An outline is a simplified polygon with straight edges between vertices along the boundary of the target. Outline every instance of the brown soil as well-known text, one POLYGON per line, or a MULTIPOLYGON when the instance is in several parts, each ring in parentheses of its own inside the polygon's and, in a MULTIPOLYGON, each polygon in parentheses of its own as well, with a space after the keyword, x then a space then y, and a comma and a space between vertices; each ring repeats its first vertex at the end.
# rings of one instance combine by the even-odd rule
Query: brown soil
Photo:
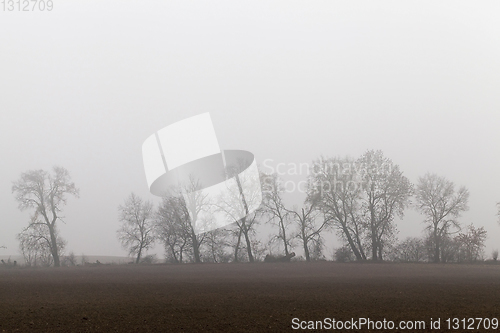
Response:
POLYGON ((442 322, 448 318, 500 318, 500 265, 372 264, 342 264, 327 262, 310 263, 296 262, 289 263, 170 265, 137 266, 133 265, 62 268, 54 269, 0 269, 0 331, 73 332, 198 332, 291 331, 293 318, 310 321, 331 318, 342 320, 364 317, 373 320, 425 320, 426 331, 439 332, 428 327, 430 319, 441 318, 441 331, 447 331, 442 322))

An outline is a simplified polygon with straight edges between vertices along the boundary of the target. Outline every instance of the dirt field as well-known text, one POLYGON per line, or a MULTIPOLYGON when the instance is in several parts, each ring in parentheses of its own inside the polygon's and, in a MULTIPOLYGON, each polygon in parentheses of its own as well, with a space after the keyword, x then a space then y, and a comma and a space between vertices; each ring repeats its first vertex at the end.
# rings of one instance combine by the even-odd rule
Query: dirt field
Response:
POLYGON ((448 331, 444 321, 448 318, 500 318, 500 265, 367 264, 309 263, 300 262, 268 264, 224 264, 135 266, 131 265, 63 268, 55 269, 0 269, 0 331, 73 332, 191 332, 212 331, 237 332, 292 331, 292 318, 308 321, 332 318, 339 320, 367 318, 373 321, 384 319, 394 321, 398 326, 400 320, 425 321, 427 329, 410 331, 429 332, 448 331), (430 330, 429 320, 441 318, 441 330, 430 330))

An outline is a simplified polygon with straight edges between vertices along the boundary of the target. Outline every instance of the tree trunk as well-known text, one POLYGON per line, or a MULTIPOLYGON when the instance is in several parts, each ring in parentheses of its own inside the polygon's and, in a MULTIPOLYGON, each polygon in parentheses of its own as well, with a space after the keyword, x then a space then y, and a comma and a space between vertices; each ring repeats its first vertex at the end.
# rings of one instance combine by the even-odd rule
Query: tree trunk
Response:
POLYGON ((142 250, 142 245, 139 249, 138 254, 136 258, 136 264, 139 264, 141 258, 142 250))
MULTIPOLYGON (((377 261, 378 259, 378 253, 377 234, 377 230, 375 226, 376 222, 376 218, 374 209, 374 205, 372 195, 370 194, 369 204, 370 216, 371 233, 372 253, 372 261, 377 261)), ((371 188, 373 194, 374 189, 374 185, 372 183, 371 188)))
MULTIPOLYGON (((377 261, 378 260, 377 251, 378 249, 376 240, 374 236, 372 235, 371 239, 372 241, 372 259, 373 261, 377 261)), ((372 233, 373 235, 373 230, 372 233)))
POLYGON ((286 230, 283 222, 281 219, 280 224, 281 226, 284 245, 285 255, 288 257, 289 254, 287 241, 286 236, 286 230))
POLYGON ((440 249, 439 244, 436 239, 436 241, 434 254, 434 258, 433 258, 435 263, 439 263, 440 261, 440 249))
POLYGON ((439 263, 440 261, 440 239, 438 231, 437 225, 435 222, 434 227, 434 231, 433 233, 435 246, 434 251, 434 256, 433 260, 435 263, 439 263))
POLYGON ((254 262, 254 258, 252 252, 251 243, 249 237, 247 228, 245 222, 246 224, 246 217, 244 217, 239 221, 241 221, 242 231, 244 235, 246 243, 248 258, 249 256, 249 262, 253 263, 254 262))
POLYGON ((356 257, 357 262, 358 261, 360 261, 363 259, 360 252, 357 248, 346 226, 342 225, 343 230, 344 234, 347 238, 348 244, 350 245, 351 249, 356 257))
POLYGON ((170 247, 170 249, 173 259, 174 259, 174 263, 179 263, 179 261, 175 252, 175 249, 173 245, 168 246, 170 247))
POLYGON ((53 225, 49 224, 48 224, 51 241, 51 252, 54 262, 54 266, 56 267, 60 267, 60 261, 57 244, 57 241, 54 228, 53 225))
POLYGON ((356 243, 358 246, 357 250, 358 250, 362 261, 367 259, 365 252, 364 252, 362 244, 358 233, 356 233, 356 243))
POLYGON ((241 237, 242 233, 241 228, 239 230, 237 242, 235 249, 234 256, 234 262, 238 262, 239 261, 238 257, 239 249, 241 241, 241 237))
POLYGON ((201 261, 199 249, 199 244, 196 235, 193 230, 191 237, 192 239, 193 248, 193 252, 195 261, 195 263, 201 263, 201 261))
POLYGON ((214 240, 214 236, 212 233, 210 240, 209 238, 210 243, 210 247, 211 251, 212 259, 214 263, 217 263, 216 253, 215 249, 214 240))
POLYGON ((254 258, 252 252, 251 243, 247 232, 245 233, 244 234, 245 238, 247 247, 247 253, 249 258, 249 262, 253 263, 254 262, 254 258))
MULTIPOLYGON (((245 224, 246 218, 246 217, 244 217, 239 221, 241 221, 246 242, 247 246, 247 250, 250 262, 254 262, 254 259, 252 253, 251 246, 248 234, 248 231, 245 224)), ((245 216, 249 214, 248 204, 247 206, 246 200, 243 194, 243 190, 238 176, 237 174, 235 178, 237 183, 242 200, 245 211, 245 216)))
POLYGON ((304 251, 306 259, 306 261, 310 262, 310 255, 308 247, 308 242, 306 238, 303 238, 303 243, 304 251))

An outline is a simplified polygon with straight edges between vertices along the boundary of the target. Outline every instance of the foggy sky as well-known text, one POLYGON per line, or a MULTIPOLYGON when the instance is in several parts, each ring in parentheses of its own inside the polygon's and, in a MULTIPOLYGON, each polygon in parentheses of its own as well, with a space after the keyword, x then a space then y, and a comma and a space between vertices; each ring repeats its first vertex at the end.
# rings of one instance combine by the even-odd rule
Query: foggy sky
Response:
MULTIPOLYGON (((1 155, 0 191, 1 213, 0 244, 9 247, 0 254, 18 254, 16 235, 28 224, 30 212, 19 212, 10 187, 22 172, 34 169, 50 170, 54 164, 67 168, 80 191, 80 199, 69 198, 60 227, 62 237, 68 241, 66 252, 90 255, 126 255, 115 234, 119 226, 117 208, 132 191, 145 199, 159 200, 148 192, 140 148, 144 140, 158 129, 193 115, 210 112, 221 149, 242 149, 254 153, 258 163, 270 158, 277 163, 306 163, 322 155, 357 157, 368 149, 380 149, 397 164, 412 183, 427 172, 436 173, 470 189, 470 209, 459 221, 485 227, 488 232, 486 256, 499 245, 500 227, 497 222, 495 203, 500 201, 500 134, 500 27, 498 2, 424 1, 403 2, 263 1, 242 2, 228 1, 54 1, 53 12, 0 12, 0 121, 1 155)), ((403 221, 398 221, 399 238, 421 235, 423 216, 409 209, 403 221)), ((288 195, 289 202, 298 201, 299 195, 288 195)))

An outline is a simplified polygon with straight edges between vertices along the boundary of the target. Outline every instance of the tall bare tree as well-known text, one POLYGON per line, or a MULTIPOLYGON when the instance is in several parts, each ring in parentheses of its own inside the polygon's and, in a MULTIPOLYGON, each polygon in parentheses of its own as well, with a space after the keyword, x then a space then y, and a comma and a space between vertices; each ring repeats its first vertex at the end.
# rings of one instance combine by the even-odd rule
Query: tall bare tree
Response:
POLYGON ((241 232, 241 234, 244 238, 245 242, 245 246, 248 257, 250 263, 255 261, 252 244, 256 244, 251 240, 256 236, 256 231, 255 229, 258 223, 258 218, 260 214, 261 216, 262 211, 256 211, 244 217, 239 220, 236 220, 236 225, 241 232))
POLYGON ((237 163, 227 166, 225 170, 227 179, 233 179, 235 182, 226 182, 227 186, 226 190, 217 198, 217 202, 213 203, 215 208, 218 213, 222 213, 226 220, 236 224, 237 229, 232 231, 237 238, 234 259, 238 261, 238 254, 241 244, 242 237, 244 239, 249 262, 254 262, 253 244, 258 244, 252 240, 256 233, 255 229, 263 213, 262 206, 254 210, 251 208, 261 204, 262 198, 261 186, 260 184, 261 180, 258 174, 250 173, 245 174, 245 170, 247 166, 247 162, 241 160, 237 163))
POLYGON ((433 262, 440 262, 441 252, 441 244, 447 238, 454 228, 460 230, 460 224, 458 219, 464 211, 468 210, 469 191, 464 187, 460 187, 456 192, 454 183, 444 178, 437 175, 429 173, 419 179, 416 192, 417 208, 426 217, 425 222, 427 224, 426 228, 429 232, 433 248, 433 262))
MULTIPOLYGON (((239 262, 244 258, 251 262, 255 262, 254 249, 253 245, 257 244, 254 239, 256 236, 256 228, 263 213, 261 209, 259 209, 240 219, 233 219, 233 223, 232 227, 229 227, 229 234, 232 235, 233 240, 227 243, 229 246, 233 248, 233 262, 239 262), (246 251, 244 254, 240 251, 246 251)), ((229 216, 231 216, 231 212, 229 209, 225 209, 227 203, 218 203, 218 211, 222 211, 229 216)))
POLYGON ((172 258, 174 262, 182 262, 186 254, 190 254, 195 263, 201 263, 201 254, 200 250, 206 237, 204 230, 209 230, 212 222, 212 211, 213 207, 210 196, 204 189, 202 182, 192 174, 175 185, 167 189, 163 194, 163 200, 158 211, 157 216, 156 231, 160 238, 164 243, 167 252, 172 258))
POLYGON ((372 260, 382 260, 383 249, 387 242, 394 240, 394 235, 396 228, 394 221, 395 216, 403 217, 405 208, 410 204, 409 198, 413 193, 413 186, 400 170, 398 165, 394 164, 390 159, 385 157, 381 151, 375 151, 371 150, 362 155, 357 162, 358 168, 358 172, 361 176, 362 193, 361 214, 366 217, 368 236, 371 242, 372 260))
POLYGON ((191 220, 188 212, 186 208, 184 199, 180 196, 164 196, 156 214, 155 230, 157 237, 164 245, 167 259, 175 263, 182 263, 185 259, 185 254, 191 250, 192 234, 191 220))
POLYGON ((117 233, 123 247, 129 251, 129 255, 135 256, 135 262, 140 263, 143 252, 148 250, 154 243, 155 239, 154 235, 153 204, 149 201, 144 201, 132 192, 129 197, 125 200, 125 204, 118 207, 119 213, 119 219, 122 224, 117 233))
POLYGON ((289 250, 292 246, 291 242, 293 238, 289 229, 292 223, 290 212, 284 207, 283 198, 284 188, 278 174, 261 174, 263 197, 263 213, 269 217, 269 223, 278 228, 278 233, 271 238, 271 242, 275 240, 283 244, 285 255, 288 256, 290 252, 289 250))
POLYGON ((355 160, 347 157, 345 158, 321 158, 313 162, 313 170, 311 178, 311 191, 310 196, 314 196, 318 207, 323 213, 325 218, 337 232, 342 239, 347 243, 357 260, 366 260, 365 247, 364 240, 366 233, 364 222, 360 214, 361 186, 361 180, 355 168, 355 160))
POLYGON ((302 208, 295 207, 293 210, 289 210, 290 214, 292 214, 297 230, 295 237, 302 243, 306 261, 311 261, 312 257, 312 252, 322 248, 323 243, 322 232, 329 228, 330 224, 329 222, 318 208, 318 197, 315 195, 309 195, 307 199, 306 199, 302 208))
POLYGON ((67 201, 67 195, 71 195, 78 197, 79 191, 71 180, 69 173, 65 168, 55 166, 52 175, 43 170, 33 170, 22 173, 20 178, 13 183, 12 190, 19 205, 21 211, 28 209, 34 209, 30 224, 27 228, 32 228, 48 235, 50 250, 55 267, 60 267, 60 256, 56 224, 58 220, 62 220, 61 212, 63 207, 67 201), (34 227, 39 225, 40 228, 34 227))
POLYGON ((180 207, 184 212, 184 216, 190 216, 190 221, 186 226, 190 241, 195 264, 196 263, 201 263, 201 256, 200 249, 206 237, 206 233, 197 232, 197 228, 211 223, 211 217, 212 203, 208 194, 203 191, 203 184, 198 179, 193 176, 189 176, 189 181, 179 187, 177 197, 182 198, 181 193, 184 193, 183 200, 180 201, 180 207))

